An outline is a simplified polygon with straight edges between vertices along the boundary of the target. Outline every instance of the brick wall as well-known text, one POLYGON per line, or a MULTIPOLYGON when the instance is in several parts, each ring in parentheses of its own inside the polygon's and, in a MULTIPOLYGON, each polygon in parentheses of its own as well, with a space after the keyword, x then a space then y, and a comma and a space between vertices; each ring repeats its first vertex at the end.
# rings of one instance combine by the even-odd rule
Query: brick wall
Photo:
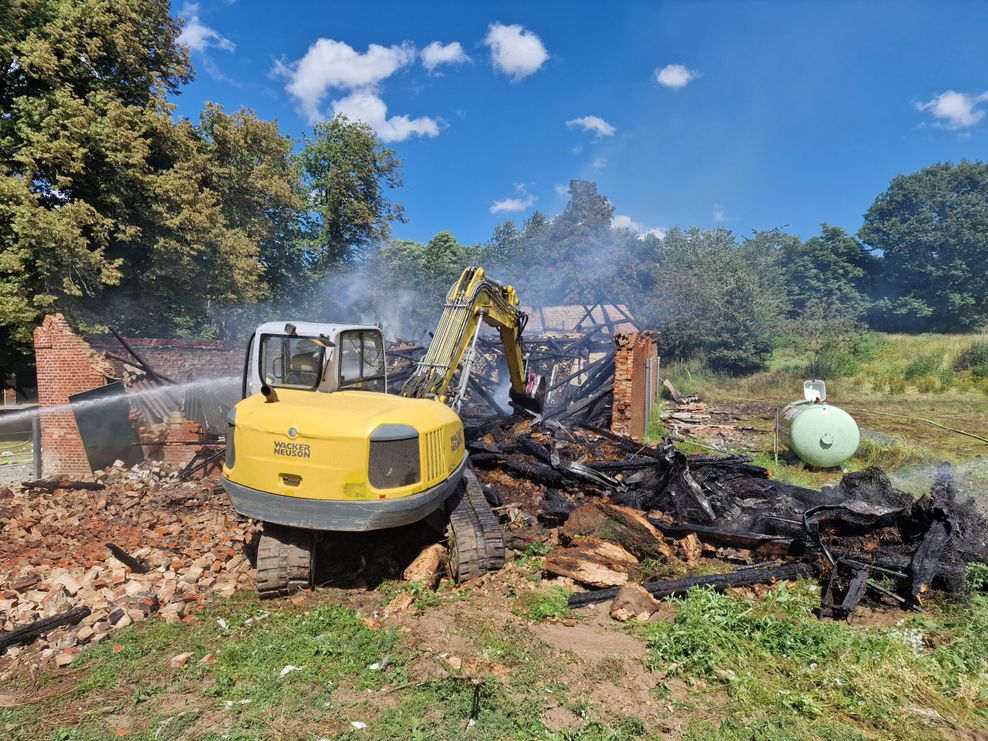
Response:
MULTIPOLYGON (((141 355, 154 370, 180 383, 191 380, 242 375, 246 346, 244 341, 201 340, 192 339, 126 338, 127 342, 141 355)), ((89 345, 97 351, 108 352, 123 358, 130 358, 129 354, 113 336, 85 337, 89 345)), ((109 360, 119 374, 123 364, 115 360, 109 360)))
MULTIPOLYGON (((104 385, 108 376, 113 376, 113 369, 103 356, 95 352, 82 338, 75 334, 61 314, 46 316, 43 322, 34 332, 38 387, 38 401, 41 407, 58 407, 67 405, 69 396, 104 385)), ((72 411, 46 412, 41 418, 41 435, 45 473, 64 472, 90 472, 87 458, 72 411)))
POLYGON ((615 335, 615 371, 611 431, 642 441, 647 429, 652 405, 656 394, 658 375, 658 357, 653 332, 629 333, 620 332, 615 335))
MULTIPOLYGON (((108 380, 122 378, 123 362, 105 357, 106 352, 129 360, 130 355, 114 337, 79 337, 61 314, 46 317, 34 334, 37 370, 39 403, 43 408, 68 405, 68 396, 104 385, 108 380)), ((127 342, 158 372, 180 383, 203 378, 241 377, 245 351, 245 342, 206 340, 127 338, 127 342)), ((43 414, 41 423, 43 459, 46 474, 89 472, 89 467, 83 444, 71 410, 43 414)), ((195 442, 201 438, 202 428, 196 423, 180 419, 152 433, 142 428, 142 439, 195 442)), ((195 454, 196 445, 161 445, 148 457, 165 459, 175 463, 183 463, 195 454)))

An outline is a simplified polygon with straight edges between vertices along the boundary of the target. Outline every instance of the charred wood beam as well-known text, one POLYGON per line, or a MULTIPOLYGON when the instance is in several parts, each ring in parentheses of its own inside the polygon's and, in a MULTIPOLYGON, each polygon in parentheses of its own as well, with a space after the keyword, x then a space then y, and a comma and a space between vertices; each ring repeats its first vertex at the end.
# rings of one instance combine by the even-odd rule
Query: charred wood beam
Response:
POLYGON ((193 459, 178 475, 179 481, 186 481, 199 471, 225 458, 226 450, 221 448, 208 453, 197 462, 193 459))
POLYGON ((100 490, 105 489, 105 485, 100 482, 79 481, 75 480, 47 479, 32 481, 22 482, 22 486, 27 489, 40 489, 52 492, 63 489, 100 490))
POLYGON ((909 568, 912 577, 911 596, 918 604, 922 604, 922 596, 929 588, 940 567, 942 558, 951 538, 950 530, 947 522, 936 520, 930 526, 912 557, 909 568))
MULTIPOLYGON (((654 582, 643 586, 653 597, 660 598, 683 595, 694 587, 710 587, 720 591, 728 588, 748 586, 791 580, 803 577, 815 576, 819 570, 815 564, 799 562, 771 568, 753 568, 731 573, 654 582)), ((576 607, 613 599, 618 591, 618 587, 573 594, 569 600, 569 606, 576 607)))
POLYGON ((548 393, 567 384, 573 379, 585 374, 589 375, 608 362, 613 360, 613 356, 601 358, 587 366, 576 371, 568 375, 564 378, 558 381, 545 392, 548 393))
POLYGON ((111 333, 133 357, 148 375, 170 384, 177 385, 176 381, 154 370, 152 366, 117 332, 111 327, 109 327, 111 333))
POLYGON ((144 561, 129 555, 120 547, 112 543, 106 543, 107 547, 116 559, 126 566, 133 572, 139 574, 146 574, 150 569, 149 565, 144 561))
POLYGON ((707 525, 687 523, 671 523, 658 518, 649 517, 649 522, 664 534, 679 538, 694 534, 702 541, 714 545, 747 549, 758 553, 785 556, 803 556, 807 550, 807 543, 801 539, 780 537, 745 531, 732 531, 707 525))
POLYGON ((567 478, 560 472, 547 465, 538 462, 525 460, 520 458, 500 456, 491 454, 471 455, 471 461, 475 467, 483 469, 501 469, 543 485, 558 488, 564 486, 567 478))
POLYGON ((638 443, 631 438, 619 435, 608 430, 585 423, 577 426, 580 428, 607 439, 626 452, 636 455, 647 455, 654 459, 658 457, 659 453, 658 449, 638 443))
POLYGON ((574 418, 578 418, 577 423, 586 422, 589 416, 588 412, 602 399, 610 396, 613 392, 613 381, 594 394, 576 401, 565 407, 546 414, 546 418, 556 419, 561 421, 574 418))
POLYGON ((8 632, 0 633, 0 652, 11 646, 31 641, 59 627, 77 624, 91 614, 91 609, 85 606, 81 606, 47 618, 38 620, 8 632))

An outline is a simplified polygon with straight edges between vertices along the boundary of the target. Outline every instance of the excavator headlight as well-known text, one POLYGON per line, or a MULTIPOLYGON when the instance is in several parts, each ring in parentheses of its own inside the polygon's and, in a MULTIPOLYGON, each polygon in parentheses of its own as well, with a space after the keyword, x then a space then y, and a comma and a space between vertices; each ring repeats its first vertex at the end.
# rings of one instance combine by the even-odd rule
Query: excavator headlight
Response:
POLYGON ((418 430, 408 425, 394 424, 386 424, 379 427, 371 434, 368 469, 370 485, 378 489, 392 489, 416 483, 421 479, 418 430))

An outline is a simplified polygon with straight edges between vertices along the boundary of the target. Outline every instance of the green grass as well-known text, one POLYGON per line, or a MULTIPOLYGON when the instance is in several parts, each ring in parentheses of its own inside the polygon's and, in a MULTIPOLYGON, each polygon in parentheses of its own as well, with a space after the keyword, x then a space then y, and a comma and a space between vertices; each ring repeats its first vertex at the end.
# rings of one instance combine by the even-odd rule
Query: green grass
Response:
MULTIPOLYGON (((544 739, 548 741, 650 738, 633 719, 610 717, 583 697, 572 697, 559 680, 564 668, 551 662, 547 647, 521 626, 483 621, 473 633, 474 656, 482 668, 411 676, 412 668, 427 655, 397 632, 369 627, 360 615, 321 596, 326 602, 296 606, 288 602, 262 603, 243 596, 208 609, 197 624, 170 624, 155 620, 119 631, 112 641, 85 651, 70 670, 43 670, 38 677, 42 690, 53 693, 21 708, 0 708, 0 738, 12 741, 101 741, 114 737, 113 729, 126 722, 127 738, 151 741, 290 738, 461 739, 544 739), (568 703, 585 709, 587 720, 583 729, 555 733, 542 722, 546 707, 568 703), (169 658, 189 650, 195 655, 185 668, 170 668, 169 658), (213 665, 198 663, 208 653, 217 659, 213 665), (365 730, 354 729, 352 722, 367 723, 365 730), (286 666, 301 667, 282 675, 286 666)), ((554 587, 542 590, 527 604, 533 617, 564 613, 567 591, 554 587)))
POLYGON ((547 586, 532 590, 523 592, 516 599, 517 606, 516 613, 527 620, 536 621, 541 621, 553 618, 561 618, 570 615, 568 600, 572 593, 572 589, 556 586, 547 586))
POLYGON ((694 590, 684 599, 676 600, 677 614, 672 623, 651 623, 642 630, 649 644, 649 664, 654 670, 692 683, 701 708, 717 689, 727 694, 727 701, 716 701, 717 720, 695 720, 689 727, 688 738, 881 738, 917 739, 940 735, 929 719, 941 717, 941 729, 959 728, 988 733, 988 596, 976 595, 967 609, 908 616, 889 628, 854 628, 838 622, 817 620, 809 611, 820 599, 816 584, 782 585, 763 599, 736 599, 706 590, 694 590))

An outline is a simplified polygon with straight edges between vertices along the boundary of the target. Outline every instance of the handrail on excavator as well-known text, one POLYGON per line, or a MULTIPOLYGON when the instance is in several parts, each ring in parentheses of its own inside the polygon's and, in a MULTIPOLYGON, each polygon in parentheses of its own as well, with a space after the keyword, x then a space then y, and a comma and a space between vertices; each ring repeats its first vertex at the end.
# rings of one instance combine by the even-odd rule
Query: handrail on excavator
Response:
POLYGON ((527 322, 527 315, 519 309, 519 298, 513 286, 505 286, 487 277, 482 267, 467 267, 448 293, 441 316, 426 355, 419 361, 414 372, 403 385, 399 395, 414 398, 433 398, 458 409, 463 399, 475 356, 475 346, 482 322, 498 329, 503 346, 511 381, 510 398, 515 404, 540 413, 544 402, 544 379, 526 371, 520 338, 527 322), (449 388, 462 362, 461 381, 451 393, 449 388))

